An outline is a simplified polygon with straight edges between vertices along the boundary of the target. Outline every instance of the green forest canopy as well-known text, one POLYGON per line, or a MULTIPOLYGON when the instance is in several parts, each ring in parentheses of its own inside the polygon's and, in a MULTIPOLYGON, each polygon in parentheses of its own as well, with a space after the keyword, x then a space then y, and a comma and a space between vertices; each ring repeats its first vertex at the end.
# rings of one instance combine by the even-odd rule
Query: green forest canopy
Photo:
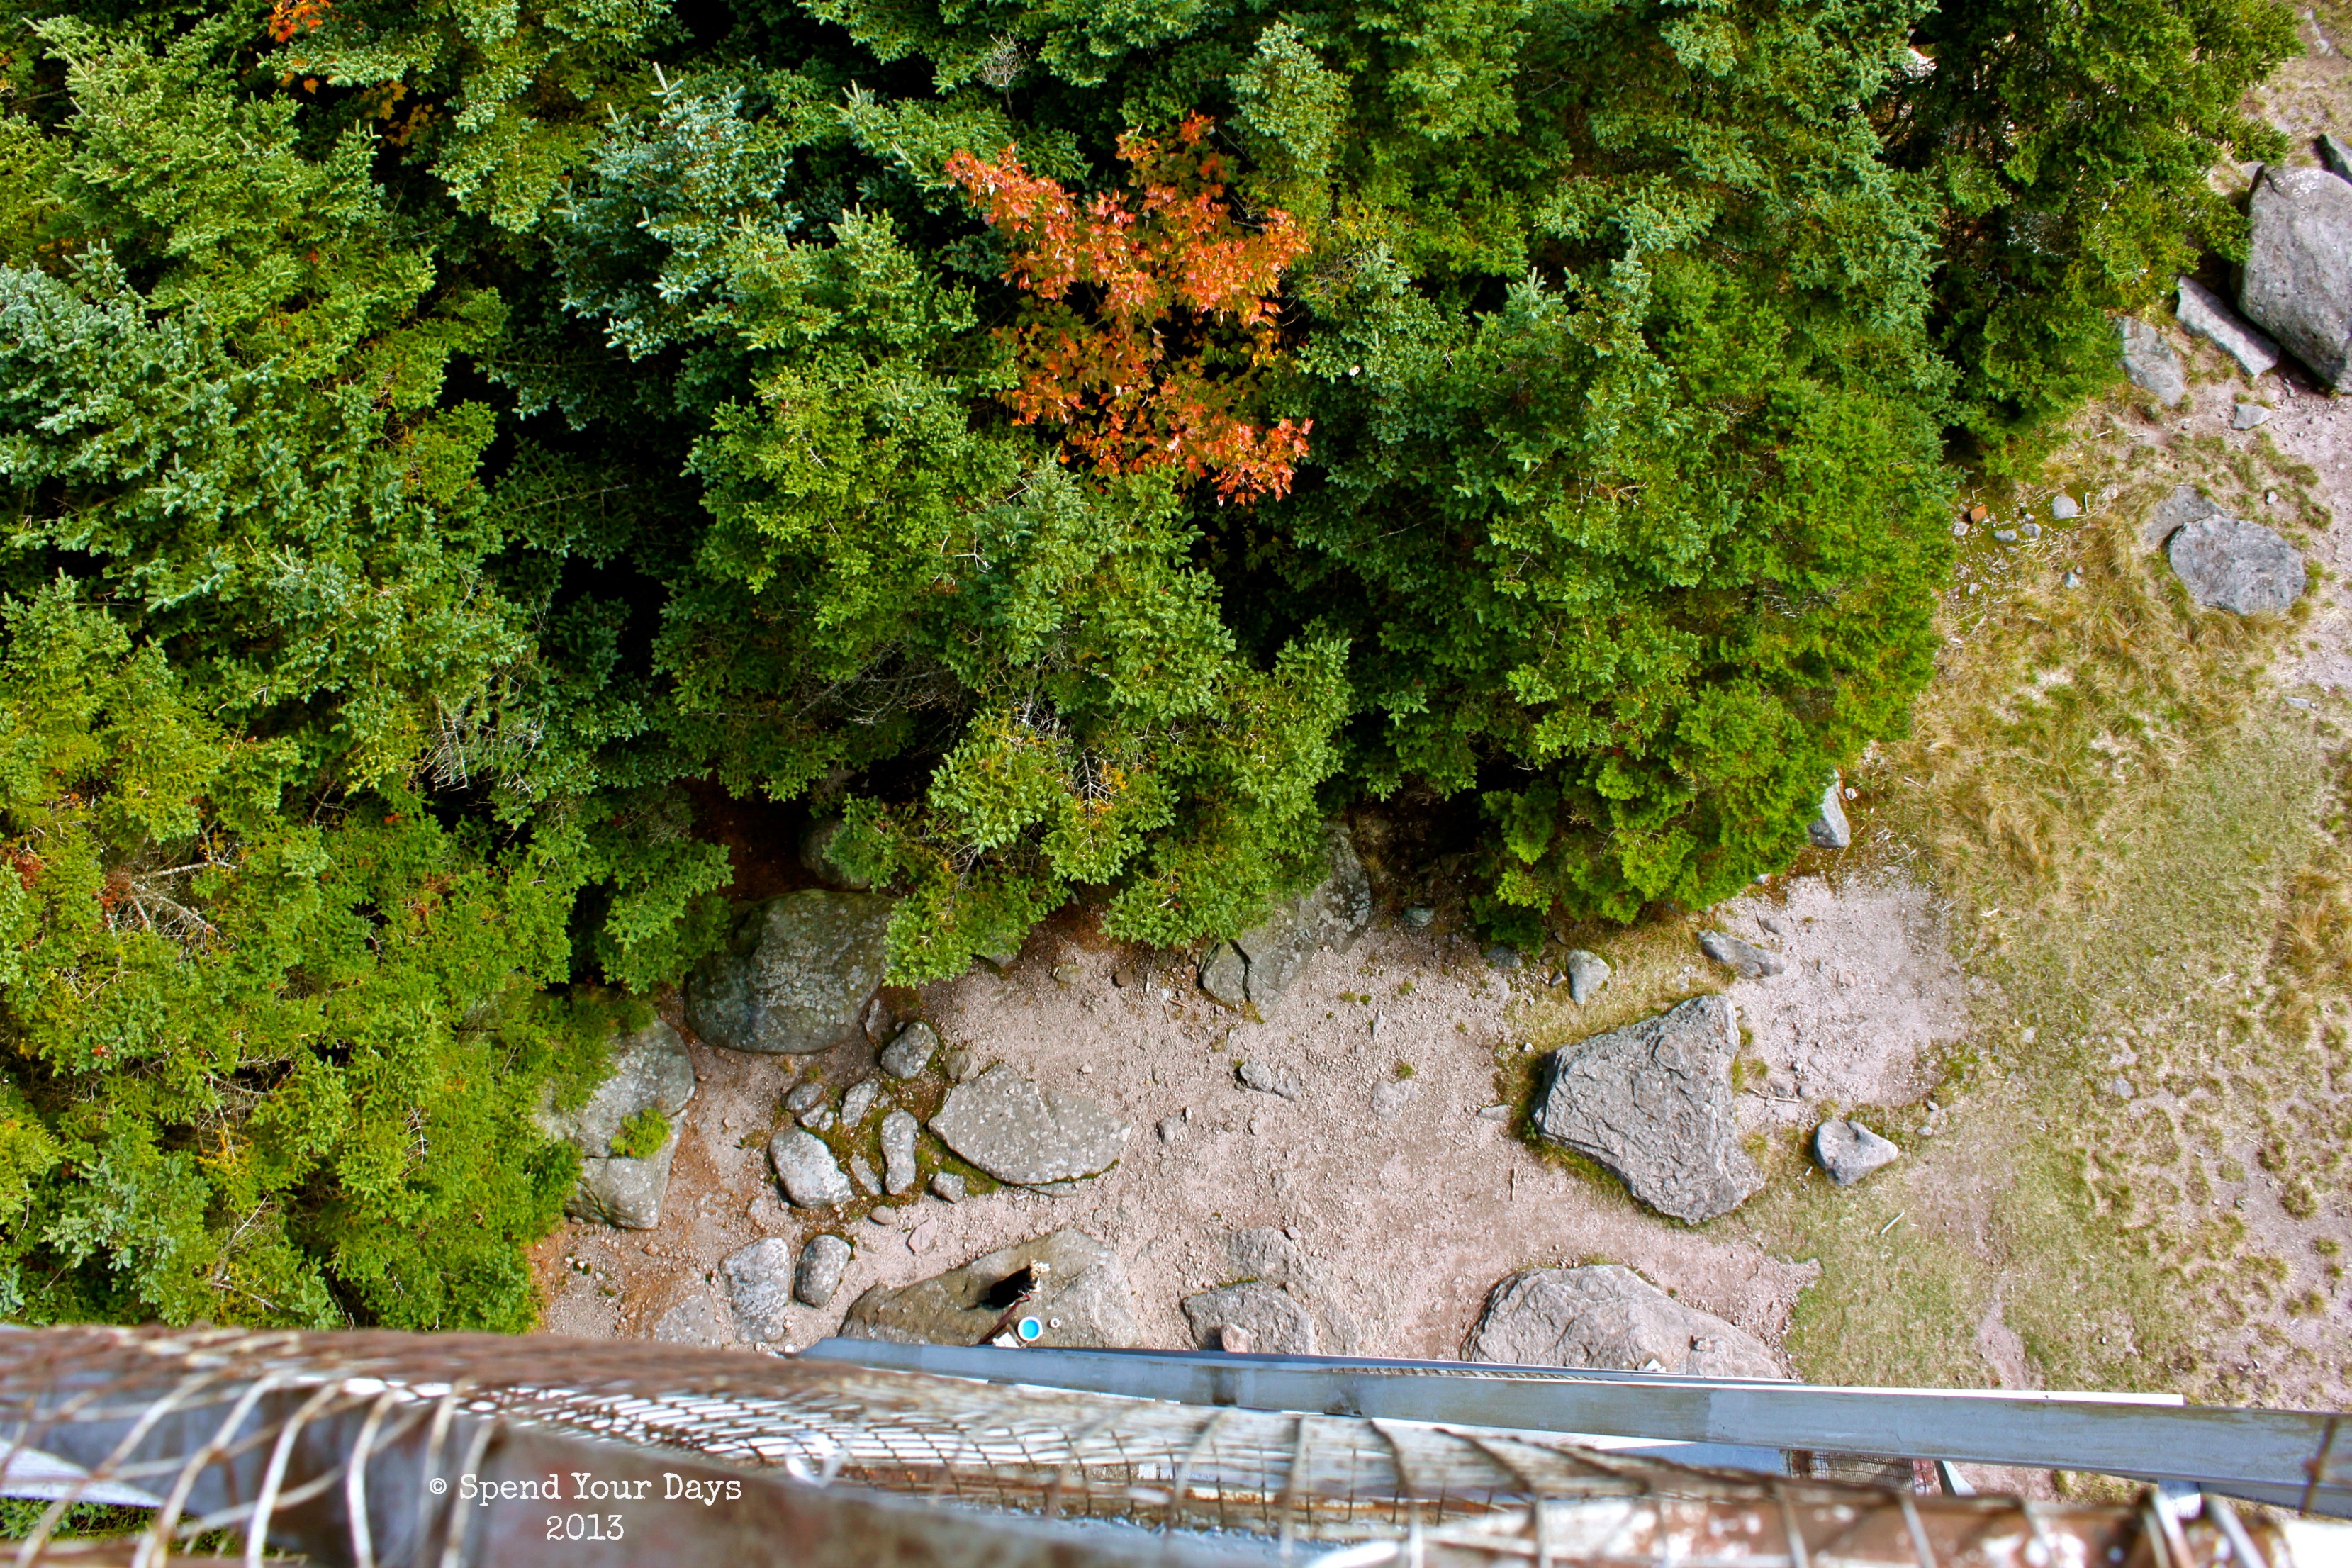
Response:
POLYGON ((1554 910, 1626 920, 1656 900, 1704 906, 1790 857, 1828 770, 1897 728, 1928 670, 1955 443, 1998 464, 2113 376, 2111 311, 2142 307, 2241 221, 2203 183, 2215 160, 2275 151, 2236 105, 2294 40, 2274 0, 279 0, 276 6, 8 0, 0 142, 0 1315, 520 1330, 536 1306, 522 1248, 552 1226, 576 1167, 527 1120, 541 1093, 584 1091, 619 1003, 678 977, 720 927, 730 858, 691 804, 731 794, 842 812, 838 857, 904 895, 891 934, 898 979, 951 975, 1089 886, 1115 934, 1174 946, 1237 930, 1307 863, 1329 812, 1412 785, 1483 814, 1482 919, 1525 942, 1554 910))

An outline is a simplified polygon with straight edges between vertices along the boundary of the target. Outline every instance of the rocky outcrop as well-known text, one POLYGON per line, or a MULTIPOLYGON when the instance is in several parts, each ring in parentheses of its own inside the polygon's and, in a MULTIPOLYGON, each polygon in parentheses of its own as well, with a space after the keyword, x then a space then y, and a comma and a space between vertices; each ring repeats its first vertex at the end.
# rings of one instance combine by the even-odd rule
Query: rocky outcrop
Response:
POLYGON ((2300 552, 2282 535, 2263 525, 2216 515, 2200 519, 2174 531, 2166 547, 2168 559, 2197 604, 2242 616, 2283 611, 2292 605, 2307 586, 2305 566, 2300 552))
POLYGON ((1647 1020, 1559 1049, 1546 1059, 1544 1087, 1532 1121, 1538 1134, 1597 1162, 1620 1177, 1637 1199, 1660 1212, 1695 1225, 1729 1212, 1764 1185, 1764 1178, 1739 1143, 1728 1071, 1738 1043, 1731 1005, 1725 996, 1694 998, 1647 1020))
POLYGON ((1464 1352, 1464 1360, 1517 1365, 1657 1372, 1693 1376, 1783 1379, 1786 1374, 1764 1342, 1718 1317, 1685 1306, 1627 1268, 1607 1264, 1571 1268, 1535 1268, 1514 1274, 1495 1288, 1464 1352))
POLYGON ((861 1038, 860 1017, 882 982, 886 962, 885 939, 892 901, 875 894, 813 889, 786 894, 758 906, 744 917, 728 951, 706 962, 693 975, 687 989, 687 1022, 708 1045, 765 1054, 814 1054, 861 1038))
POLYGON ((1821 1123, 1812 1141, 1817 1160, 1837 1186, 1851 1185, 1901 1156, 1898 1146, 1858 1122, 1844 1119, 1832 1119, 1821 1123))
POLYGON ((844 1336, 904 1343, 976 1344, 983 1342, 1015 1307, 1040 1322, 1040 1344, 1084 1348, 1113 1348, 1139 1344, 1142 1338, 1128 1281, 1115 1255, 1091 1236, 1067 1227, 986 1255, 942 1274, 900 1288, 870 1287, 850 1308, 839 1332, 844 1336))
POLYGON ((2188 395, 2185 370, 2177 353, 2158 329, 2135 318, 2124 317, 2118 321, 2122 366, 2129 381, 2167 406, 2178 406, 2188 395))
POLYGON ((2240 295, 2242 310, 2331 389, 2344 390, 2352 363, 2352 183, 2324 170, 2271 166, 2258 178, 2251 196, 2249 244, 2240 295))
POLYGON ((2215 343, 2235 361, 2249 380, 2257 379, 2275 367, 2280 354, 2278 345, 2239 317, 2221 298, 2191 279, 2179 279, 2176 314, 2185 329, 2215 343))
POLYGON ((939 1112, 930 1119, 929 1128, 960 1156, 1000 1181, 1019 1185, 1041 1186, 1098 1174, 1117 1163, 1131 1130, 1091 1099, 1033 1084, 1010 1067, 1001 1064, 950 1089, 939 1112))
POLYGON ((696 1079, 691 1058, 683 1038, 667 1023, 657 1021, 618 1040, 612 1048, 608 1075, 583 1104, 573 1110, 557 1110, 551 1093, 533 1119, 549 1137, 571 1142, 582 1156, 581 1176, 565 1206, 572 1216, 631 1229, 656 1226, 681 1130, 678 1119, 695 1091, 696 1079), (668 1122, 667 1134, 655 1153, 635 1157, 614 1155, 612 1143, 625 1123, 656 1113, 668 1122))
POLYGON ((1219 943, 1204 960, 1200 977, 1203 991, 1227 1005, 1239 1006, 1244 1001, 1263 1008, 1280 999, 1314 955, 1327 948, 1344 952, 1370 923, 1373 907, 1370 881, 1344 828, 1334 826, 1327 840, 1327 876, 1312 889, 1282 901, 1265 921, 1227 943, 1219 943))

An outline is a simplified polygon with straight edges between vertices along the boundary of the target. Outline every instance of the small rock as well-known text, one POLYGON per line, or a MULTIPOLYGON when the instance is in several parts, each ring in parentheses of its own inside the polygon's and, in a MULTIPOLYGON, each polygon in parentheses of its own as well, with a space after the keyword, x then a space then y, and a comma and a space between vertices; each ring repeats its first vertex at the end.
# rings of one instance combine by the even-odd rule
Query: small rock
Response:
POLYGON ((834 1206, 849 1201, 855 1194, 848 1178, 824 1142, 807 1131, 789 1128, 778 1132, 769 1142, 770 1161, 792 1205, 802 1207, 834 1206))
POLYGON ((1628 1371, 1652 1369, 1678 1375, 1782 1380, 1786 1377, 1768 1346, 1727 1321, 1685 1306, 1623 1266, 1607 1264, 1564 1269, 1533 1268, 1512 1275, 1495 1288, 1464 1352, 1464 1360, 1486 1363, 1628 1371))
POLYGON ((881 1087, 876 1079, 866 1078, 851 1086, 844 1094, 840 1110, 840 1123, 845 1129, 856 1130, 872 1111, 881 1087))
POLYGON ((1571 1001, 1580 1006, 1607 984, 1611 975, 1611 966, 1599 955, 1584 949, 1569 952, 1564 960, 1571 1001))
POLYGON ((2118 1074, 2103 1086, 2107 1093, 2119 1100, 2129 1100, 2136 1098, 2136 1089, 2129 1079, 2118 1074))
POLYGON ((1225 1353, 1250 1353, 1254 1344, 1254 1337, 1249 1330, 1237 1323, 1220 1325, 1217 1332, 1215 1348, 1225 1353))
POLYGON ((831 1109, 822 1104, 799 1116, 797 1120, 803 1128, 816 1132, 830 1131, 836 1124, 838 1119, 831 1109))
POLYGON ((1415 906, 1405 909, 1402 912, 1402 919, 1409 925, 1416 929, 1424 928, 1433 922, 1435 912, 1433 909, 1426 906, 1415 906))
POLYGON ((1844 1119, 1833 1119, 1821 1123, 1813 1139, 1815 1156, 1835 1184, 1843 1187, 1855 1184, 1873 1172, 1900 1157, 1898 1146, 1858 1122, 1844 1119))
POLYGON ((1735 969, 1744 978, 1753 979, 1780 974, 1786 967, 1779 956, 1723 931, 1710 931, 1699 934, 1698 945, 1707 957, 1735 969))
POLYGON ((979 954, 980 962, 1000 975, 1008 973, 1017 962, 1020 955, 1020 949, 1016 946, 998 952, 979 954))
POLYGON ((1818 804, 1815 816, 1808 827, 1808 839, 1815 847, 1841 849, 1851 845, 1851 828, 1843 807, 1842 774, 1833 769, 1818 804))
POLYGON ((907 1025, 880 1054, 878 1060, 883 1070, 898 1079, 911 1079, 923 1072, 940 1045, 939 1035, 928 1023, 918 1021, 907 1025))
POLYGON ((1247 962, 1233 943, 1222 942, 1214 945, 1202 963, 1199 971, 1199 984, 1203 993, 1225 1006, 1239 1008, 1247 1002, 1247 962))
POLYGON ((2018 531, 2019 536, 2027 541, 2039 540, 2042 531, 2040 524, 2032 522, 2027 522, 2021 525, 2018 531))
POLYGON ((1165 1144, 1173 1145, 1182 1142, 1190 1131, 1188 1125, 1181 1116, 1171 1115, 1162 1118, 1157 1125, 1158 1135, 1165 1144))
POLYGON ((1972 506, 1967 513, 1967 521, 1979 524, 1988 521, 1990 516, 1990 508, 1980 502, 1972 506))
POLYGON ((2080 504, 2069 494, 2061 492, 2053 497, 2050 509, 2053 518, 2059 521, 2070 521, 2080 515, 2080 504))
POLYGON ((2232 430, 2243 431, 2257 427, 2270 420, 2272 410, 2255 403, 2239 402, 2234 405, 2231 424, 2232 430))
POLYGON ((1739 1142, 1729 1074, 1738 1041, 1733 1007, 1724 995, 1696 997, 1649 1019, 1564 1047, 1548 1057, 1532 1126, 1539 1135, 1598 1162, 1622 1179, 1634 1197, 1662 1213, 1695 1225, 1729 1212, 1763 1186, 1765 1179, 1739 1142))
POLYGON ((1082 971, 1079 965, 1074 963, 1065 963, 1055 966, 1051 972, 1052 977, 1058 985, 1066 986, 1074 984, 1081 978, 1082 971))
POLYGON ((2016 529, 2002 529, 1995 531, 1992 536, 1996 541, 2004 543, 2015 543, 2019 536, 2016 529))
POLYGON ((1113 968, 1110 978, 1114 986, 1124 989, 1132 988, 1141 984, 1141 975, 1133 966, 1121 964, 1113 968))
POLYGON ((2221 298, 2191 279, 2179 278, 2176 313, 2184 328, 2214 342, 2234 360, 2251 382, 2275 368, 2279 356, 2279 345, 2237 316, 2221 298))
POLYGON ((720 1266, 728 1295, 743 1338, 757 1342, 785 1339, 788 1314, 795 1283, 793 1251, 789 1241, 771 1236, 756 1241, 729 1256, 720 1266))
POLYGON ((1316 1355, 1321 1351, 1314 1321, 1301 1303, 1285 1290, 1263 1281, 1252 1280, 1185 1297, 1180 1304, 1196 1345, 1223 1347, 1225 1329, 1239 1329, 1245 1342, 1264 1354, 1316 1355))
POLYGON ((1951 527, 1951 536, 1956 539, 1965 539, 1970 531, 1970 527, 1966 519, 1955 521, 1951 527))
POLYGON ((2301 596, 2307 584, 2304 558, 2291 542, 2266 526, 2216 515, 2192 522, 2174 532, 2166 548, 2168 561, 2198 604, 2242 616, 2284 611, 2301 596))
POLYGON ((1372 1110, 1383 1116, 1392 1116, 1404 1109, 1420 1085, 1410 1078, 1385 1078, 1372 1086, 1372 1110))
POLYGON ((883 1187, 885 1194, 895 1196, 912 1189, 918 1177, 916 1142, 919 1125, 915 1116, 902 1109, 894 1109, 884 1118, 880 1131, 880 1145, 885 1165, 883 1187))
POLYGON ((878 1045, 894 1034, 899 1025, 895 1011, 884 998, 877 996, 868 1005, 863 1016, 861 1029, 869 1044, 878 1045))
POLYGON ((802 1250, 795 1272, 793 1292, 805 1305, 821 1308, 828 1304, 840 1287, 854 1253, 850 1244, 841 1237, 826 1233, 812 1237, 802 1250))
POLYGON ((1486 948, 1483 956, 1489 966, 1502 971, 1516 971, 1523 965, 1523 957, 1517 949, 1503 943, 1494 943, 1486 948))
POLYGON ((1145 1337, 1135 1317, 1130 1289, 1117 1256, 1092 1237, 1076 1229, 1064 1229, 982 1256, 957 1268, 901 1288, 869 1287, 851 1307, 839 1331, 844 1336, 903 1343, 975 1344, 1017 1300, 1046 1324, 1044 1344, 1082 1348, 1111 1348, 1140 1344, 1145 1337))
POLYGON ((1480 1119, 1497 1121, 1507 1120, 1511 1113, 1511 1108, 1508 1104, 1497 1103, 1482 1107, 1476 1113, 1480 1119))
POLYGON ((857 1188, 868 1196, 881 1195, 882 1187, 871 1165, 861 1153, 852 1153, 847 1162, 850 1174, 857 1188))
POLYGON ((1009 1067, 1001 1064, 950 1090, 929 1127, 959 1155, 1002 1182, 1034 1186, 1097 1174, 1116 1163, 1130 1130, 1092 1100, 1055 1089, 1041 1089, 1009 1067))
POLYGON ((731 1337, 727 1325, 721 1321, 719 1309, 707 1293, 700 1292, 671 1308, 656 1324, 652 1336, 656 1342, 707 1346, 725 1345, 731 1337))
POLYGON ((2083 580, 2079 571, 2070 568, 2062 575, 2060 585, 2063 589, 2073 590, 2080 587, 2083 580))
POLYGON ((2179 358, 2158 329, 2135 318, 2126 317, 2118 321, 2122 364, 2129 381, 2167 406, 2178 406, 2189 395, 2185 373, 2179 358))
POLYGON ((797 1117, 824 1105, 828 1095, 824 1085, 818 1080, 808 1080, 795 1086, 785 1095, 783 1102, 786 1110, 797 1117))
POLYGON ((2325 171, 2272 164, 2258 177, 2250 199, 2248 247, 2242 274, 2241 302, 2248 317, 2266 330, 2332 390, 2352 390, 2352 183, 2325 171))
POLYGON ((949 1049, 946 1059, 946 1069, 951 1083, 961 1084, 968 1081, 976 1075, 978 1068, 977 1057, 969 1047, 960 1046, 949 1049))
POLYGON ((1303 1089, 1297 1072, 1286 1068, 1277 1069, 1254 1060, 1244 1062, 1238 1069, 1238 1078, 1246 1088, 1259 1092, 1276 1095, 1295 1101, 1302 1098, 1303 1089))
POLYGON ((945 1171, 935 1172, 929 1184, 929 1191, 938 1198, 951 1205, 961 1203, 967 1196, 967 1181, 961 1173, 945 1171))

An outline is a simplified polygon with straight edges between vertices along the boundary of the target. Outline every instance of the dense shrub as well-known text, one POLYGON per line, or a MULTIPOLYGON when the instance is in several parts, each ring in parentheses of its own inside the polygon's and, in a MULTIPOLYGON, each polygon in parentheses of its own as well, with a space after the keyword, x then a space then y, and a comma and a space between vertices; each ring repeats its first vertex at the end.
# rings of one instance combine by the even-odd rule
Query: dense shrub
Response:
POLYGON ((1088 888, 1115 933, 1175 946, 1238 929, 1310 865, 1330 811, 1414 784, 1484 812, 1483 916, 1524 942, 1556 910, 1629 918, 1654 900, 1706 904, 1790 855, 1828 769, 1896 727, 1927 671, 1952 434, 2014 445, 2109 375, 2107 320, 2232 226, 2201 172, 2260 141, 2231 107, 2292 37, 2270 0, 2156 0, 2093 16, 2032 0, 1929 12, 1916 0, 1757 0, 971 7, 916 0, 741 0, 734 6, 282 0, 272 9, 9 4, 0 154, 0 1310, 13 1315, 520 1327, 533 1310, 522 1246, 552 1225, 574 1163, 531 1128, 536 1102, 585 1092, 625 997, 674 980, 722 927, 730 856, 693 806, 719 792, 840 813, 836 860, 894 889, 897 977, 950 975, 1088 888))

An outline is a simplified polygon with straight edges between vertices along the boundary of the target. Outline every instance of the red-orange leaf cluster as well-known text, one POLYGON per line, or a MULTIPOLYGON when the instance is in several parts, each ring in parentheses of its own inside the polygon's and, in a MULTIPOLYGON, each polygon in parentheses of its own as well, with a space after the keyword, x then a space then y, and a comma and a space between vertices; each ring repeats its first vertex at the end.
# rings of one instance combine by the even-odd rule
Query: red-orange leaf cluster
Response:
POLYGON ((1035 297, 1011 334, 1022 371, 1021 384, 1005 396, 1022 422, 1063 426, 1068 445, 1104 474, 1179 465, 1195 478, 1212 478, 1224 499, 1244 501, 1287 492, 1296 463, 1306 456, 1311 420, 1260 426, 1246 416, 1259 392, 1260 373, 1282 352, 1276 294, 1281 272, 1308 247, 1288 214, 1270 209, 1255 227, 1236 221, 1224 190, 1223 157, 1203 143, 1213 122, 1197 113, 1185 120, 1172 146, 1130 133, 1119 139, 1118 154, 1133 170, 1129 189, 1077 201, 1053 178, 1028 174, 1011 146, 992 163, 959 150, 945 169, 1013 246, 1007 278, 1035 297))
POLYGON ((274 0, 268 26, 272 38, 278 43, 289 42, 298 33, 317 29, 324 24, 332 10, 331 0, 274 0))

